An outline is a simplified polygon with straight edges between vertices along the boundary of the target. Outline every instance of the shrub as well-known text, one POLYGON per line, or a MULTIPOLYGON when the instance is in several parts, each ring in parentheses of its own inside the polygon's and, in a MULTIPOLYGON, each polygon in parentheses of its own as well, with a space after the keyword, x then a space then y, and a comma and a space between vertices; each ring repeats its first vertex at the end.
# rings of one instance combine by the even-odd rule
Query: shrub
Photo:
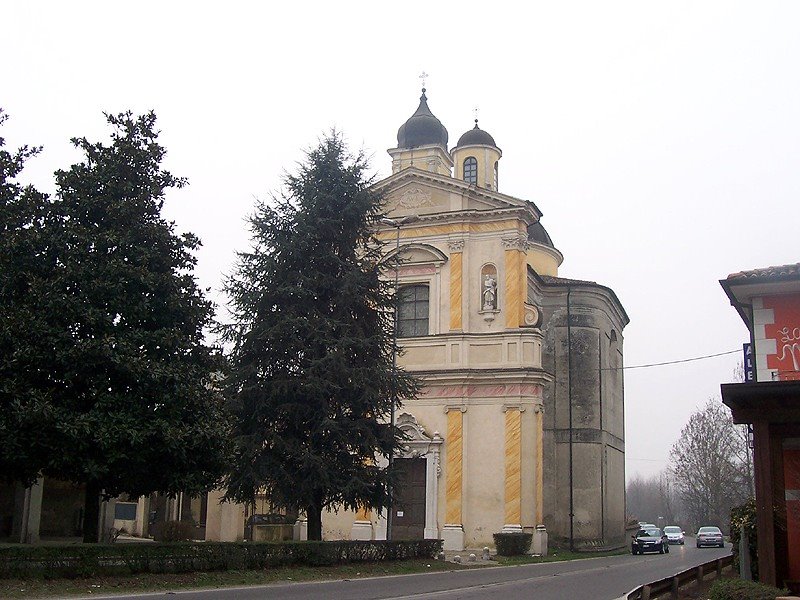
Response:
POLYGON ((758 572, 757 536, 756 517, 756 506, 754 498, 750 498, 747 502, 731 509, 730 524, 730 535, 733 546, 734 563, 733 564, 735 570, 740 573, 740 559, 739 552, 740 528, 743 526, 748 537, 752 580, 758 580, 758 572))
POLYGON ((442 547, 442 540, 413 540, 409 541, 359 541, 256 543, 249 542, 233 543, 210 542, 161 544, 140 543, 136 544, 4 547, 0 549, 0 578, 65 577, 71 578, 118 574, 157 573, 183 573, 199 571, 252 570, 283 566, 323 566, 348 563, 435 557, 442 547))
POLYGON ((754 582, 736 578, 730 579, 722 579, 715 581, 711 588, 710 593, 709 600, 774 600, 778 596, 789 594, 788 590, 783 590, 770 586, 754 582))
POLYGON ((514 533, 495 533, 493 536, 498 555, 503 556, 508 556, 521 555, 527 553, 530 547, 532 540, 532 533, 516 532, 514 533))
POLYGON ((190 541, 194 539, 196 528, 192 522, 184 521, 165 521, 154 526, 153 532, 155 541, 162 542, 169 542, 190 541))

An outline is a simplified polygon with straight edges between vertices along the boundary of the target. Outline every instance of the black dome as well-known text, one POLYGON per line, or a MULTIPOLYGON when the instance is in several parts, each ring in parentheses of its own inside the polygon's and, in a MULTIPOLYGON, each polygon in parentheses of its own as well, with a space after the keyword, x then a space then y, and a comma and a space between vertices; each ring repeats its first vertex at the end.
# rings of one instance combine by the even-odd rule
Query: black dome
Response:
POLYGON ((419 106, 414 114, 399 128, 397 136, 398 148, 413 148, 421 146, 435 144, 447 147, 448 139, 448 132, 442 124, 431 112, 427 104, 427 98, 423 87, 419 106))
POLYGON ((457 147, 473 145, 489 145, 497 148, 497 146, 492 136, 487 132, 478 128, 477 119, 474 128, 466 132, 460 137, 456 146, 457 147))
POLYGON ((539 221, 531 225, 527 229, 529 241, 541 244, 551 248, 555 248, 553 243, 549 235, 539 221))

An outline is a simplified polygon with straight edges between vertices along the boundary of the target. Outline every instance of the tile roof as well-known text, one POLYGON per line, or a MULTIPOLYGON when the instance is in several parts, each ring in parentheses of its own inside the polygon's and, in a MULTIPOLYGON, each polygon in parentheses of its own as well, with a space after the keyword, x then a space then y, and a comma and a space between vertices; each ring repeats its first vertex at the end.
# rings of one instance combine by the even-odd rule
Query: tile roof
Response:
POLYGON ((727 280, 739 282, 753 282, 776 279, 800 279, 800 263, 786 265, 769 267, 733 273, 728 275, 727 280))
POLYGON ((573 284, 578 285, 582 284, 587 285, 597 285, 597 283, 593 281, 573 279, 544 275, 540 275, 540 277, 545 283, 556 284, 573 284))

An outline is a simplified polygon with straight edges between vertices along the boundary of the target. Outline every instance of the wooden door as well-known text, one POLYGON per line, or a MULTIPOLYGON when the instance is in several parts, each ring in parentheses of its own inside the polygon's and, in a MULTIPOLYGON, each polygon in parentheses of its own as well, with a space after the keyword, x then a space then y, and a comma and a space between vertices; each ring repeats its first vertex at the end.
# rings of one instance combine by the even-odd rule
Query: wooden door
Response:
POLYGON ((396 470, 398 486, 398 497, 392 509, 393 515, 391 539, 398 540, 423 539, 425 522, 426 486, 426 458, 413 458, 411 459, 395 459, 394 466, 396 470))

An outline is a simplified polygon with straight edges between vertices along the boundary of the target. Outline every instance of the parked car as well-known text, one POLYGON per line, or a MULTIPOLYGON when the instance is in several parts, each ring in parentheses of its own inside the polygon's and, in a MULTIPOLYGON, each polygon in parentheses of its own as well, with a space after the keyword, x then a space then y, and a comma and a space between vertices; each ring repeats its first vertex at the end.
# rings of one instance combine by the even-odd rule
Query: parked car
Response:
POLYGON ((704 546, 716 546, 721 548, 724 547, 724 540, 722 532, 718 527, 712 526, 703 526, 705 527, 700 527, 696 535, 696 544, 697 548, 704 546))
POLYGON ((680 527, 676 526, 666 526, 663 531, 667 538, 669 544, 675 544, 684 545, 685 542, 684 537, 685 533, 680 527))
POLYGON ((632 554, 642 554, 646 552, 650 552, 669 553, 669 545, 667 537, 662 533, 661 529, 655 527, 641 528, 632 538, 631 547, 632 554))

